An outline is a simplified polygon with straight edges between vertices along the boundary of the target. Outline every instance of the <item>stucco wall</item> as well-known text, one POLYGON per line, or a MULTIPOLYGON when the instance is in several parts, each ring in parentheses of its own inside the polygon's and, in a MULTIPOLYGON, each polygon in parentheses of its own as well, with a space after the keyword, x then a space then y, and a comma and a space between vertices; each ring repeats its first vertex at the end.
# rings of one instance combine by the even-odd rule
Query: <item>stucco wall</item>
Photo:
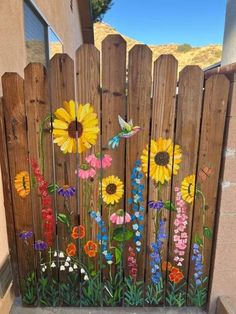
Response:
MULTIPOLYGON (((26 65, 26 56, 24 34, 24 23, 23 0, 0 0, 0 43, 0 77, 6 72, 18 72, 22 77, 24 68, 26 65)), ((34 2, 43 16, 63 42, 64 52, 74 59, 75 55, 75 50, 82 44, 82 35, 77 0, 73 0, 73 12, 70 7, 70 1, 66 0, 35 0, 34 2)), ((2 181, 0 176, 0 232, 1 236, 0 247, 0 267, 8 253, 8 249, 6 228, 5 213, 3 202, 2 189, 2 181)), ((0 83, 0 97, 2 94, 2 87, 0 83)))

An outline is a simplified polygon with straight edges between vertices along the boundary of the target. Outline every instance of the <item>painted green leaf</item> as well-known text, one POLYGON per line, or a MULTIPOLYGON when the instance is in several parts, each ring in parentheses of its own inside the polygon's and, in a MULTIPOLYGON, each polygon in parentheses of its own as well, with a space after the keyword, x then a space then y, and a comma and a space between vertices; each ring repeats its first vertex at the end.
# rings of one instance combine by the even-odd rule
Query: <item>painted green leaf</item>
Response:
POLYGON ((176 211, 176 209, 174 205, 171 201, 168 200, 164 202, 164 208, 165 208, 171 211, 176 211))
POLYGON ((121 260, 121 253, 120 249, 116 248, 115 249, 115 260, 116 260, 115 264, 119 264, 119 263, 121 260))
POLYGON ((123 227, 119 227, 115 229, 113 233, 113 239, 119 242, 127 241, 128 240, 133 236, 133 232, 131 230, 125 229, 123 227))
POLYGON ((50 194, 54 194, 57 190, 59 187, 55 182, 55 184, 53 183, 49 185, 48 188, 48 193, 50 194))
POLYGON ((212 229, 208 227, 204 227, 203 229, 203 233, 206 238, 210 240, 210 238, 211 240, 213 236, 213 232, 212 229))
POLYGON ((195 241, 198 245, 202 247, 203 246, 203 242, 200 236, 198 235, 200 234, 196 234, 195 237, 195 241))
POLYGON ((57 217, 59 221, 65 224, 69 225, 69 220, 67 216, 67 215, 61 213, 60 215, 59 213, 57 217))

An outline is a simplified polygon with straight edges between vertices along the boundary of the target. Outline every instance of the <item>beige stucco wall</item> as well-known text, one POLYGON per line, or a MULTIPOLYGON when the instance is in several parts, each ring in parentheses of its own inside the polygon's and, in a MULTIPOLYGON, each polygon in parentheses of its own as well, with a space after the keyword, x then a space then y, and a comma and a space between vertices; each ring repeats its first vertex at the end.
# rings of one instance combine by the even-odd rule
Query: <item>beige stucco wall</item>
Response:
MULTIPOLYGON (((0 73, 0 77, 6 72, 18 72, 22 77, 26 64, 26 56, 24 34, 24 23, 23 0, 0 0, 0 73)), ((33 1, 38 8, 40 12, 62 41, 64 52, 74 59, 75 55, 75 51, 82 43, 82 35, 78 7, 77 0, 73 0, 73 11, 71 11, 69 0, 37 0, 33 1)), ((8 247, 6 227, 5 212, 3 203, 2 182, 1 175, 0 177, 0 232, 1 236, 0 245, 0 268, 8 253, 8 247)), ((0 96, 2 96, 2 87, 0 83, 0 96)))
MULTIPOLYGON (((24 23, 23 0, 0 0, 0 43, 1 41, 0 50, 0 76, 7 71, 17 72, 23 76, 23 70, 26 65, 26 56, 24 34, 24 23)), ((77 0, 73 0, 73 11, 71 11, 69 0, 32 0, 46 21, 53 29, 62 41, 64 52, 68 54, 71 58, 75 59, 75 50, 82 44, 82 34, 77 0)), ((2 88, 0 85, 0 95, 2 95, 2 88)))

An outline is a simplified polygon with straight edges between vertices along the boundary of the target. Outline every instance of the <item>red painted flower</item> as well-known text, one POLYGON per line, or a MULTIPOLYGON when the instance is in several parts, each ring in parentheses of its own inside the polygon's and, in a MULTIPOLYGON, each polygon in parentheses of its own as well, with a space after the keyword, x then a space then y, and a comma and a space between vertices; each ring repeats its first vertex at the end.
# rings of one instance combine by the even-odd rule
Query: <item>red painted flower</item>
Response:
POLYGON ((71 236, 72 236, 73 239, 79 239, 77 238, 81 239, 85 237, 85 227, 81 225, 73 227, 71 236))
POLYGON ((172 267, 169 276, 170 281, 171 281, 177 284, 178 283, 184 278, 184 277, 183 273, 179 270, 180 269, 176 267, 172 267))

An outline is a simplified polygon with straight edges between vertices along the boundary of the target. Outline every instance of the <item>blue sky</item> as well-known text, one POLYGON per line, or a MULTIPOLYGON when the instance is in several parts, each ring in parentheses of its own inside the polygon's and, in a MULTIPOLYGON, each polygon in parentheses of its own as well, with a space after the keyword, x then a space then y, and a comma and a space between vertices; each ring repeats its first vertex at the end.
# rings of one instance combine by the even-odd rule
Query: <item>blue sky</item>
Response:
POLYGON ((138 40, 146 44, 188 43, 194 46, 199 46, 211 44, 222 44, 223 38, 226 4, 226 0, 113 0, 114 4, 109 12, 106 13, 103 21, 114 27, 123 34, 138 40))

